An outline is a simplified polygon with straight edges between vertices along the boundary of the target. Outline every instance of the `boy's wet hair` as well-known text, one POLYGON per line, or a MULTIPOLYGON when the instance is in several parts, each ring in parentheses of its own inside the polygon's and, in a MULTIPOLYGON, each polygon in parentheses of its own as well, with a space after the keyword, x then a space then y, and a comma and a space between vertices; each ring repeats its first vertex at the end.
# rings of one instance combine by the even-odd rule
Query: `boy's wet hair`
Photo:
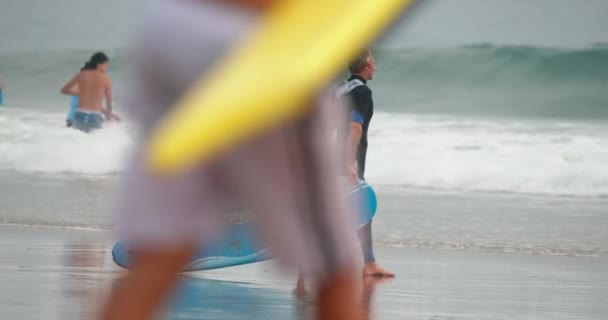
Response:
POLYGON ((371 51, 368 49, 362 49, 358 56, 349 64, 349 71, 351 74, 355 74, 360 73, 363 69, 369 62, 369 58, 371 55, 371 51))
POLYGON ((95 70, 99 64, 101 64, 105 63, 109 61, 109 59, 105 53, 101 52, 95 52, 91 57, 85 64, 81 69, 81 71, 84 70, 95 70))

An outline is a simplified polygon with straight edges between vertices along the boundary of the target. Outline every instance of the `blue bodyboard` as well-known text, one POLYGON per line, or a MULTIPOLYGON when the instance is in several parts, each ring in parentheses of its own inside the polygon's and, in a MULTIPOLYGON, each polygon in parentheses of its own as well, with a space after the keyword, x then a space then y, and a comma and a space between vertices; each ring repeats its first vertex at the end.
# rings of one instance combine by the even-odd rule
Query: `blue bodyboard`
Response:
MULTIPOLYGON (((254 221, 249 216, 245 209, 227 211, 228 225, 221 237, 210 241, 196 253, 191 262, 184 267, 183 271, 195 271, 215 269, 257 262, 270 259, 270 249, 259 241, 254 221)), ((354 229, 358 228, 372 221, 377 209, 377 198, 373 189, 367 182, 362 181, 352 189, 352 196, 357 209, 354 229)), ((124 268, 129 268, 134 249, 124 242, 118 242, 113 248, 112 253, 113 259, 116 264, 124 268)))

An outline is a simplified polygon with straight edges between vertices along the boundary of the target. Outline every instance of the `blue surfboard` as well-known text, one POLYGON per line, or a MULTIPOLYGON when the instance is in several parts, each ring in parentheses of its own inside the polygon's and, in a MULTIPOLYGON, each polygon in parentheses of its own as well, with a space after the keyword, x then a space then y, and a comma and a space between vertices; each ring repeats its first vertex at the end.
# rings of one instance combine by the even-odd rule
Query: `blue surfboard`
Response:
MULTIPOLYGON (((270 259, 270 249, 259 241, 254 223, 246 209, 235 209, 227 212, 228 226, 220 238, 210 241, 196 253, 191 262, 184 267, 183 271, 194 271, 207 270, 252 263, 270 259)), ((372 221, 377 209, 377 200, 375 192, 371 186, 362 180, 358 185, 352 189, 352 196, 357 208, 356 219, 354 228, 358 228, 372 221)), ((118 242, 113 248, 112 253, 113 259, 116 264, 124 268, 129 268, 131 259, 134 252, 128 244, 123 242, 118 242)))
POLYGON ((79 105, 79 97, 77 96, 70 96, 70 98, 69 102, 70 108, 66 116, 66 124, 69 128, 72 125, 73 119, 78 109, 79 105))
POLYGON ((3 91, 4 90, 0 89, 0 106, 2 106, 4 102, 4 98, 3 91))
POLYGON ((78 109, 79 105, 79 97, 77 96, 70 96, 70 102, 69 100, 70 108, 65 119, 71 122, 73 118, 78 109))

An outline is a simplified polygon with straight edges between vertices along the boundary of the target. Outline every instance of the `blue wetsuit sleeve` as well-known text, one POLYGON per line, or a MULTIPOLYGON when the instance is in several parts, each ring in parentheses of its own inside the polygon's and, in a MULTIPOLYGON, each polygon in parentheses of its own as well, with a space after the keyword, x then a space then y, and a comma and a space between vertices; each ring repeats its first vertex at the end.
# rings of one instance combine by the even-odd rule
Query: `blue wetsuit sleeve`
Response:
POLYGON ((355 110, 351 111, 351 120, 352 122, 356 122, 362 124, 364 123, 364 119, 362 114, 358 111, 355 110))

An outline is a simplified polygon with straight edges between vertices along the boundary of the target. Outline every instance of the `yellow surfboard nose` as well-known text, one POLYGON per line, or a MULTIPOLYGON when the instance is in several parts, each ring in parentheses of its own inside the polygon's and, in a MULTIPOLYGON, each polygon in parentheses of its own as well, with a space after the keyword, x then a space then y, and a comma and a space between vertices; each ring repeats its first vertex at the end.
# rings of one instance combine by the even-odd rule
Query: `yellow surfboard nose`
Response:
POLYGON ((267 12, 258 29, 251 37, 216 65, 215 69, 198 82, 178 103, 154 132, 147 150, 148 166, 159 172, 170 172, 182 169, 218 155, 253 136, 289 120, 302 115, 307 111, 311 97, 326 85, 347 63, 379 34, 411 4, 413 0, 282 0, 267 12))

